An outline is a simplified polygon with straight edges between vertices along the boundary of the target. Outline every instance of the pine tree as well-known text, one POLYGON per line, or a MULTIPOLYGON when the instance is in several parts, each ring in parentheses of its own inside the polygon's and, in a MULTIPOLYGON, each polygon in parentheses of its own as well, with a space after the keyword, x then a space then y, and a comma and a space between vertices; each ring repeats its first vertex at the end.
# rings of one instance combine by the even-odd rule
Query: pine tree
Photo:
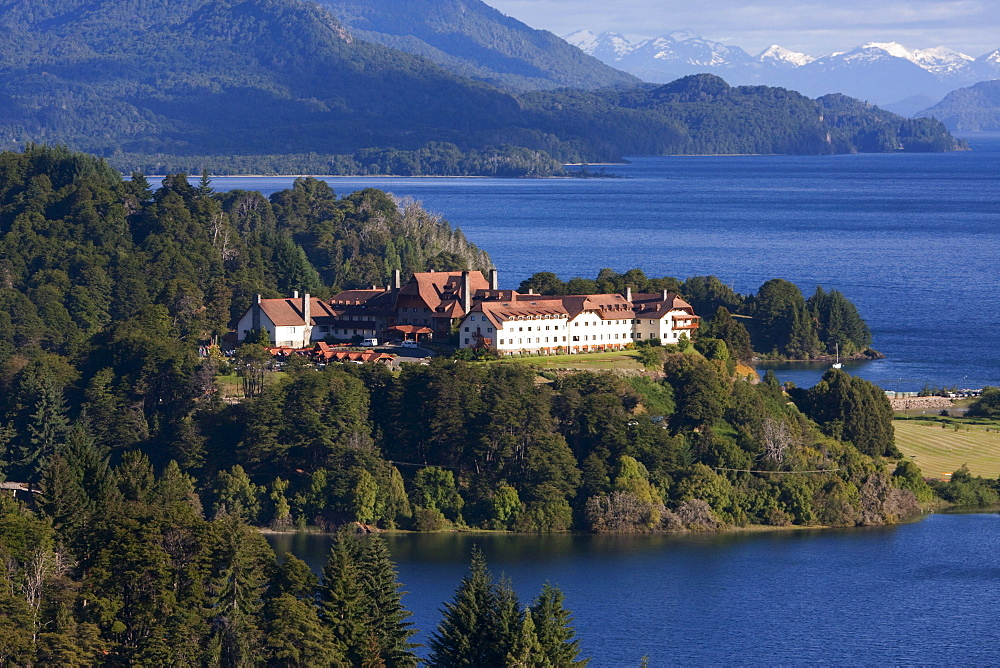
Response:
POLYGON ((49 374, 44 374, 34 381, 32 391, 35 410, 31 415, 27 428, 28 439, 21 439, 22 445, 14 460, 16 474, 27 480, 38 480, 47 460, 65 440, 69 432, 69 425, 63 391, 49 374))
POLYGON ((215 562, 216 573, 212 588, 216 596, 213 623, 216 633, 214 641, 217 647, 219 663, 224 666, 248 666, 257 663, 257 654, 262 641, 261 616, 266 588, 274 567, 274 553, 261 535, 236 517, 223 514, 213 522, 217 539, 215 562))
POLYGON ((572 617, 570 612, 563 607, 564 596, 561 590, 546 583, 530 610, 534 622, 535 632, 546 657, 551 665, 560 667, 576 665, 583 666, 588 663, 588 659, 578 660, 580 640, 574 638, 575 632, 572 626, 572 617))
POLYGON ((268 628, 266 644, 268 655, 268 665, 293 667, 320 666, 347 666, 339 646, 329 628, 324 625, 319 618, 315 606, 307 601, 301 600, 286 592, 268 603, 265 616, 268 621, 268 628))
POLYGON ((506 666, 513 668, 549 668, 553 665, 549 660, 537 636, 533 619, 529 608, 523 612, 521 627, 513 646, 506 659, 506 666))
POLYGON ((366 642, 368 635, 367 599, 361 583, 361 573, 358 563, 359 546, 357 538, 343 530, 336 538, 327 562, 323 568, 319 590, 320 602, 320 616, 341 648, 346 659, 353 665, 359 665, 369 658, 366 651, 366 642))
MULTIPOLYGON (((430 640, 431 655, 427 663, 432 666, 503 666, 514 644, 514 638, 506 634, 513 620, 505 611, 513 601, 515 614, 519 607, 512 592, 502 592, 494 582, 481 551, 473 550, 469 573, 461 581, 452 601, 445 604, 443 618, 430 640)), ((519 618, 515 629, 520 632, 519 618)))
POLYGON ((405 620, 411 615, 402 605, 397 574, 386 543, 381 537, 373 536, 367 540, 362 550, 360 561, 362 589, 367 600, 366 608, 369 612, 368 625, 377 645, 378 653, 387 666, 417 666, 417 659, 412 650, 417 646, 408 641, 415 631, 411 629, 412 623, 405 620))

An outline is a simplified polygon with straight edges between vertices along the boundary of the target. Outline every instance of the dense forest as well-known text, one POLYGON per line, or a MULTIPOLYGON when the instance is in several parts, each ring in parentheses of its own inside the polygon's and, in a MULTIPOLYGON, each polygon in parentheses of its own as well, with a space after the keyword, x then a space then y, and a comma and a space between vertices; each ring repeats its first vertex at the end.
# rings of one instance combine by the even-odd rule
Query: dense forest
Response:
POLYGON ((565 87, 592 89, 620 86, 634 87, 642 83, 636 77, 613 68, 590 56, 548 31, 533 29, 478 0, 396 0, 391 5, 371 0, 321 0, 323 4, 360 39, 428 58, 453 73, 490 83, 506 90, 541 90, 565 87))
POLYGON ((551 272, 539 272, 520 283, 519 291, 556 295, 606 293, 624 293, 628 287, 637 292, 674 291, 691 304, 704 323, 699 334, 703 346, 709 338, 725 341, 732 359, 749 364, 754 357, 780 358, 802 360, 827 357, 838 352, 843 357, 880 355, 871 349, 871 333, 855 306, 838 290, 825 291, 820 285, 807 300, 796 285, 782 279, 772 279, 761 285, 756 294, 741 295, 714 276, 691 277, 683 281, 673 277, 650 278, 639 268, 620 274, 610 269, 603 269, 595 279, 574 278, 564 282, 551 272))
MULTIPOLYGON (((698 305, 722 300, 708 333, 691 344, 659 351, 656 373, 633 375, 587 372, 557 374, 543 380, 525 364, 434 359, 429 365, 330 365, 321 370, 295 359, 237 402, 222 401, 217 376, 262 363, 264 349, 248 343, 229 361, 208 345, 241 312, 251 295, 380 283, 390 270, 485 268, 490 260, 445 223, 372 189, 337 198, 325 183, 306 178, 268 198, 246 192, 213 193, 208 179, 193 187, 183 175, 168 176, 155 191, 139 173, 127 181, 97 158, 34 145, 22 153, 0 153, 0 480, 32 483, 35 503, 0 497, 0 661, 13 665, 414 665, 409 627, 383 542, 340 539, 319 579, 293 557, 279 564, 255 527, 481 528, 547 532, 577 529, 598 532, 707 531, 746 525, 857 526, 898 522, 936 494, 949 500, 996 499, 994 485, 958 470, 950 483, 929 488, 916 465, 896 452, 889 404, 879 387, 832 369, 814 389, 782 388, 772 374, 755 384, 735 370, 740 328, 722 309, 761 302, 726 293, 715 278, 690 279, 681 286, 698 305)), ((570 665, 578 651, 559 590, 547 588, 524 610, 508 585, 495 583, 478 555, 430 642, 433 665, 570 665)), ((601 272, 595 287, 669 288, 671 280, 601 272)), ((778 284, 771 302, 785 305, 792 289, 778 284)), ((809 308, 819 313, 832 293, 820 293, 809 308)), ((982 410, 993 410, 994 394, 984 394, 982 410)))
MULTIPOLYGON (((115 470, 98 458, 87 469, 90 496, 71 499, 42 497, 40 515, 0 495, 0 584, 0 666, 268 666, 279 667, 418 666, 412 627, 386 543, 377 536, 362 538, 347 532, 340 533, 319 575, 291 554, 279 560, 260 532, 225 511, 205 520, 191 478, 170 467, 157 477, 143 456, 130 456, 115 470)), ((431 638, 430 666, 478 665, 485 666, 574 665, 580 649, 560 590, 547 584, 529 606, 522 607, 508 580, 495 582, 480 554, 474 552, 469 574, 459 584, 431 638)))
POLYGON ((920 113, 919 116, 939 119, 949 129, 962 132, 1000 132, 1000 81, 994 80, 981 82, 969 87, 955 90, 935 105, 920 113))
POLYGON ((500 176, 531 176, 559 173, 562 163, 617 161, 624 156, 705 153, 780 153, 823 154, 862 151, 942 151, 959 147, 943 125, 932 119, 907 120, 839 95, 815 101, 788 90, 762 87, 732 88, 716 77, 698 74, 658 88, 512 93, 447 72, 429 60, 354 38, 324 7, 295 0, 182 0, 125 7, 115 1, 49 0, 32 3, 0 3, 0 23, 6 36, 0 47, 0 91, 8 102, 0 109, 0 148, 13 149, 30 142, 60 143, 108 158, 115 167, 128 171, 190 173, 209 164, 216 173, 319 173, 470 174, 500 176))

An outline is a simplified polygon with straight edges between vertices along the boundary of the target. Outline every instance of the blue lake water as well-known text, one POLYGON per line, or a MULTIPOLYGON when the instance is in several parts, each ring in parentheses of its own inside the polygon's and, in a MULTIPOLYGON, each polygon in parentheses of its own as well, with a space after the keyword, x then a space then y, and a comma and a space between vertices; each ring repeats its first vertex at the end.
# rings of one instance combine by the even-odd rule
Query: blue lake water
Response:
MULTIPOLYGON (((887 528, 683 536, 507 535, 432 534, 398 535, 387 538, 407 594, 403 597, 423 644, 440 619, 440 606, 451 597, 465 571, 473 544, 483 550, 494 574, 511 578, 523 604, 530 602, 547 580, 563 589, 584 651, 595 666, 637 666, 644 655, 652 665, 767 665, 817 663, 827 665, 996 665, 1000 660, 996 626, 1000 611, 1000 514, 964 515, 932 515, 917 523, 887 528)), ((330 547, 329 536, 300 534, 268 537, 279 553, 291 551, 318 569, 324 563, 330 547)))
MULTIPOLYGON (((593 278, 603 266, 622 271, 639 266, 650 276, 716 275, 742 293, 753 292, 767 279, 778 277, 794 281, 808 297, 818 285, 839 290, 856 303, 873 331, 874 344, 888 359, 847 366, 847 370, 893 390, 919 390, 924 384, 969 387, 1000 384, 1000 300, 997 281, 1000 256, 1000 138, 972 138, 970 152, 919 155, 747 156, 636 158, 628 165, 609 167, 621 179, 329 178, 338 195, 371 186, 417 200, 461 229, 471 241, 488 251, 499 269, 502 287, 511 288, 536 271, 554 271, 565 280, 575 276, 593 278)), ((290 186, 292 177, 214 178, 216 189, 244 188, 270 193, 290 186)), ((778 377, 810 387, 827 367, 781 367, 778 377)))

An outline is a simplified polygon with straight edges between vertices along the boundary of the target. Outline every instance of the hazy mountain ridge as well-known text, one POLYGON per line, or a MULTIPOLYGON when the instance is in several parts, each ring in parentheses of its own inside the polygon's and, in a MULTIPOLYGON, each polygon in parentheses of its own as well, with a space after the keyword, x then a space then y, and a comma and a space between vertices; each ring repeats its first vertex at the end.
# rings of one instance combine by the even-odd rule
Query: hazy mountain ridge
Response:
POLYGON ((543 90, 564 87, 594 89, 615 86, 634 86, 642 83, 634 77, 572 47, 551 32, 534 29, 478 0, 395 0, 390 4, 373 0, 319 0, 320 4, 330 9, 355 36, 365 40, 426 57, 453 72, 512 90, 543 90))
POLYGON ((919 113, 919 117, 932 117, 942 121, 950 130, 964 132, 1000 132, 1000 81, 979 82, 971 87, 959 89, 950 93, 939 103, 919 113))
POLYGON ((894 42, 871 42, 847 51, 815 57, 774 45, 753 56, 741 48, 704 39, 686 30, 632 44, 619 34, 610 32, 597 34, 582 29, 563 38, 605 62, 653 82, 667 82, 682 76, 702 72, 718 74, 734 85, 762 84, 790 88, 814 97, 834 92, 843 93, 912 114, 956 88, 980 81, 1000 78, 1000 48, 977 58, 944 47, 911 49, 894 42))
POLYGON ((513 94, 448 72, 428 60, 355 38, 325 7, 296 0, 151 0, 127 7, 113 0, 47 0, 31 4, 0 4, 0 26, 6 36, 0 47, 0 148, 15 148, 31 142, 55 143, 109 157, 117 167, 192 172, 206 165, 233 173, 318 173, 540 175, 559 173, 559 162, 610 162, 628 155, 664 155, 688 153, 828 153, 862 151, 953 150, 957 143, 936 120, 911 122, 861 106, 835 126, 821 103, 780 88, 731 89, 723 80, 696 78, 673 83, 668 104, 649 85, 588 91, 566 89, 513 94))

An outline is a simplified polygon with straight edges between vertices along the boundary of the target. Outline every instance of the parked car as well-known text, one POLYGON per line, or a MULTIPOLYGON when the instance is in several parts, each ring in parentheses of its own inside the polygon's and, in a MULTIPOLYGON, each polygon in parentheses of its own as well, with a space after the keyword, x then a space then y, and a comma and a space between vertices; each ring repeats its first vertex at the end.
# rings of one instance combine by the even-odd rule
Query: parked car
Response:
POLYGON ((405 348, 418 348, 419 344, 415 341, 411 341, 405 340, 407 341, 402 341, 400 345, 405 348))

